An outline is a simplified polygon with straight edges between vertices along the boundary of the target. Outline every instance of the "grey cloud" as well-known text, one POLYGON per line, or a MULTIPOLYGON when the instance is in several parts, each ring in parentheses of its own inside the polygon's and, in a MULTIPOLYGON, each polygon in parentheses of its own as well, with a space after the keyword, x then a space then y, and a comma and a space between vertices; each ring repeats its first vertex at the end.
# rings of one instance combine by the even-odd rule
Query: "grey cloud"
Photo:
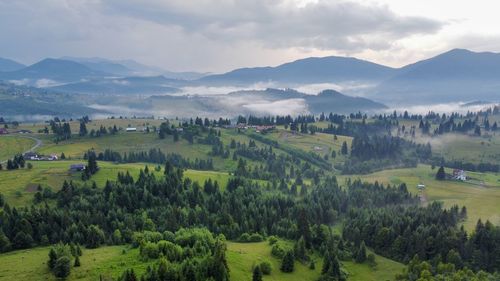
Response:
POLYGON ((118 59, 132 58, 148 64, 161 66, 175 70, 224 71, 237 67, 277 64, 317 50, 336 51, 346 54, 355 54, 367 50, 387 50, 396 41, 414 34, 436 32, 444 23, 421 17, 400 17, 385 6, 372 4, 364 5, 351 1, 333 1, 320 0, 316 3, 311 3, 299 8, 289 0, 141 0, 15 0, 0 0, 0 35, 2 39, 0 46, 0 55, 30 63, 45 57, 76 56, 100 56, 118 59))
POLYGON ((186 1, 180 0, 164 1, 152 0, 127 2, 117 0, 105 1, 106 8, 112 13, 126 14, 133 17, 152 21, 166 25, 174 25, 182 28, 185 32, 199 34, 214 40, 232 41, 243 40, 257 40, 267 46, 276 48, 305 47, 323 49, 358 50, 366 48, 379 49, 387 48, 392 40, 397 40, 415 34, 437 32, 445 23, 422 17, 406 17, 398 16, 386 6, 376 5, 364 5, 354 2, 322 0, 316 3, 311 3, 299 8, 290 1, 280 0, 275 1, 255 0, 225 1, 210 0, 198 1, 186 1))

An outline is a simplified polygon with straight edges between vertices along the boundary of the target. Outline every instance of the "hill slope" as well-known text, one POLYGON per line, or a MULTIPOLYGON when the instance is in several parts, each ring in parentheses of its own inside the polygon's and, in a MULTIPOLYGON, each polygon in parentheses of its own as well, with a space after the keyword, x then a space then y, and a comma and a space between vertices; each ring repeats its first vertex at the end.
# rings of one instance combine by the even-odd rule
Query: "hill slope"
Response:
POLYGON ((26 66, 13 60, 4 58, 0 58, 0 72, 16 71, 25 67, 26 66))
POLYGON ((241 91, 231 93, 227 96, 250 100, 267 100, 271 102, 280 100, 303 99, 305 102, 310 112, 316 114, 323 112, 327 113, 332 112, 349 114, 348 113, 363 111, 372 111, 387 108, 384 104, 379 103, 366 98, 348 96, 333 90, 325 90, 316 95, 309 95, 290 89, 283 90, 277 89, 268 89, 261 91, 241 91))
POLYGON ((330 56, 330 57, 315 58, 315 57, 303 59, 273 67, 267 67, 245 68, 237 69, 227 73, 218 75, 210 75, 202 78, 198 81, 203 84, 227 84, 244 85, 269 81, 287 83, 315 83, 336 82, 357 80, 362 81, 370 81, 374 80, 378 81, 389 77, 393 74, 395 70, 389 67, 384 66, 355 58, 330 56))
POLYGON ((103 72, 93 70, 84 65, 72 61, 48 58, 27 67, 11 72, 5 72, 0 74, 0 79, 30 80, 35 81, 41 79, 49 79, 58 82, 66 82, 77 81, 90 78, 106 76, 107 74, 103 72))
POLYGON ((500 84, 500 54, 487 52, 479 53, 461 49, 455 49, 440 55, 406 66, 398 70, 395 76, 380 84, 374 94, 383 101, 422 103, 432 102, 432 103, 457 101, 486 100, 499 101, 498 88, 500 84))

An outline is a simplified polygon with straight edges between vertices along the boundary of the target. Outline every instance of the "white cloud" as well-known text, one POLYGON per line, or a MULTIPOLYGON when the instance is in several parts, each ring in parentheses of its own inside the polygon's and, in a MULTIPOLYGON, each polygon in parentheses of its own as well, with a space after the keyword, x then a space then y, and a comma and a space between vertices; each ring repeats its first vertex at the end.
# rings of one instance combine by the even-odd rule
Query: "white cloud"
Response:
POLYGON ((288 99, 286 100, 282 100, 271 102, 260 102, 244 104, 242 107, 249 110, 254 113, 260 115, 286 115, 290 114, 297 115, 310 113, 307 108, 307 104, 304 99, 288 99))

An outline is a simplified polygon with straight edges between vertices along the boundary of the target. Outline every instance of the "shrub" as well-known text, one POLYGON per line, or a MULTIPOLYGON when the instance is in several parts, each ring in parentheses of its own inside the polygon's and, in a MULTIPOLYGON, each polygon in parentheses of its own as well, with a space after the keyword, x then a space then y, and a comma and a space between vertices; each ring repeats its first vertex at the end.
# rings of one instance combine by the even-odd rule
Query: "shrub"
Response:
POLYGON ((250 240, 250 235, 247 233, 243 233, 243 235, 242 233, 238 239, 239 242, 249 242, 250 240))
POLYGON ((260 242, 264 240, 264 238, 259 233, 255 233, 251 235, 249 239, 250 242, 260 242))
POLYGON ((268 238, 269 244, 270 245, 274 245, 277 241, 278 243, 278 238, 275 236, 271 236, 268 238))
POLYGON ((147 258, 155 259, 159 257, 159 250, 157 244, 150 242, 146 242, 146 243, 141 245, 140 249, 140 253, 142 257, 147 258))
POLYGON ((270 275, 272 271, 272 266, 270 262, 266 260, 266 261, 261 262, 259 266, 261 270, 264 275, 270 275))
POLYGON ((288 250, 288 249, 283 246, 282 243, 278 242, 272 246, 271 253, 274 256, 279 258, 283 258, 285 254, 288 250))

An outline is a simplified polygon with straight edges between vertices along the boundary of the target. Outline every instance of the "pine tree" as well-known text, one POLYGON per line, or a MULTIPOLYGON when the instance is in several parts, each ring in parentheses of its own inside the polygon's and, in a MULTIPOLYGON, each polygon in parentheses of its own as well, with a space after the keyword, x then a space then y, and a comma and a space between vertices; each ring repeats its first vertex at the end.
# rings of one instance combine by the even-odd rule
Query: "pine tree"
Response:
POLYGON ((80 260, 78 254, 75 258, 74 265, 74 267, 80 267, 81 263, 80 265, 80 260))
POLYGON ((263 276, 262 272, 260 268, 260 266, 255 266, 253 272, 252 281, 261 281, 263 280, 263 276))
POLYGON ((211 274, 215 281, 230 281, 229 268, 227 264, 227 260, 225 255, 226 249, 226 245, 223 237, 217 238, 213 257, 213 261, 211 270, 211 274))
POLYGON ((446 178, 446 174, 443 166, 441 166, 438 170, 436 174, 436 180, 445 180, 446 178))
POLYGON ((70 273, 71 268, 70 261, 69 257, 65 256, 61 256, 63 257, 58 258, 54 266, 53 271, 55 276, 59 278, 63 278, 67 277, 70 273))
POLYGON ((80 122, 79 135, 79 136, 83 137, 81 136, 86 136, 88 133, 85 122, 81 121, 83 122, 80 122))
POLYGON ((286 273, 290 273, 294 271, 294 262, 295 258, 293 252, 291 251, 289 251, 284 255, 280 269, 281 271, 286 273))
POLYGON ((366 250, 366 246, 364 241, 362 241, 358 250, 356 254, 355 260, 357 263, 361 263, 365 262, 367 257, 366 250))
POLYGON ((341 154, 343 155, 347 155, 348 153, 348 149, 346 141, 345 140, 342 144, 341 150, 341 154))
POLYGON ((53 247, 49 252, 49 256, 48 267, 52 270, 54 267, 56 263, 57 259, 57 254, 53 247))

